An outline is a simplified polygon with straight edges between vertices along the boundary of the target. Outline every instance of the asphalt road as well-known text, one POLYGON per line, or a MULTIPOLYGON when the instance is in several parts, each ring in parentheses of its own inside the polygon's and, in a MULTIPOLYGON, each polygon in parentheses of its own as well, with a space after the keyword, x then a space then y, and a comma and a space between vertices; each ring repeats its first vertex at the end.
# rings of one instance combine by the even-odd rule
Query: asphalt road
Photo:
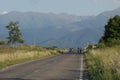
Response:
MULTIPOLYGON (((80 69, 81 65, 81 55, 79 54, 64 54, 62 55, 54 56, 47 58, 39 60, 34 61, 21 64, 13 66, 10 67, 4 70, 0 71, 0 80, 88 80, 86 79, 80 79, 81 71, 80 69)), ((84 75, 84 72, 83 73, 84 75)))

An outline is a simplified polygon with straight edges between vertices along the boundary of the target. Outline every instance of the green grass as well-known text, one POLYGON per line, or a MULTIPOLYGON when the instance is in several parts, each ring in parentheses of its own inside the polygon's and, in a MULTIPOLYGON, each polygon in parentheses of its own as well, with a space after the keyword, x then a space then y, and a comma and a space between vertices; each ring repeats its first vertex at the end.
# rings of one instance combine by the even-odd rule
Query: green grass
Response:
POLYGON ((115 47, 108 48, 94 49, 90 50, 86 53, 85 57, 87 61, 88 71, 90 78, 90 80, 120 80, 120 46, 113 46, 115 47))
POLYGON ((55 49, 51 48, 46 48, 34 46, 20 46, 16 47, 13 47, 15 48, 9 47, 0 47, 0 69, 4 68, 8 66, 24 62, 38 59, 43 58, 54 55, 58 55, 58 54, 66 52, 67 51, 63 49, 53 48, 55 49))

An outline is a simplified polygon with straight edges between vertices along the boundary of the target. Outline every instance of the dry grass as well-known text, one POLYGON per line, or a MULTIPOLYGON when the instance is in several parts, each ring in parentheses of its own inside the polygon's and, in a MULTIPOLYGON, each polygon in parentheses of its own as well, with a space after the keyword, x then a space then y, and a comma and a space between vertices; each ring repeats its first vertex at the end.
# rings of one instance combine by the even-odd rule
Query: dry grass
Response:
POLYGON ((91 80, 120 80, 120 46, 114 46, 116 47, 108 48, 101 49, 91 50, 87 53, 89 54, 86 54, 86 57, 89 69, 89 73, 91 78, 91 80))
POLYGON ((61 52, 67 52, 63 49, 56 49, 58 48, 54 49, 50 48, 51 49, 46 48, 31 46, 18 46, 20 47, 10 48, 4 47, 0 47, 0 68, 4 68, 4 67, 18 63, 24 62, 30 60, 38 59, 46 57, 52 55, 56 55, 60 53, 61 52))

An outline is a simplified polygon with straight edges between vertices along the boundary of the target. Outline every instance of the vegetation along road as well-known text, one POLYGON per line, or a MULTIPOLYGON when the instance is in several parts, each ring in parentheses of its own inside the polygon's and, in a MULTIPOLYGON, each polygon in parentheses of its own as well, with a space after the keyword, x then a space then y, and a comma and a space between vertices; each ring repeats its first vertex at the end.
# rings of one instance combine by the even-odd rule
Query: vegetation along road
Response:
POLYGON ((88 80, 86 79, 85 79, 87 75, 86 76, 85 71, 82 70, 84 67, 82 60, 83 62, 83 55, 73 53, 69 53, 67 54, 59 55, 46 58, 40 60, 36 60, 31 62, 23 63, 18 65, 12 66, 4 70, 0 71, 0 80, 88 80), (82 66, 81 64, 82 62, 82 66))

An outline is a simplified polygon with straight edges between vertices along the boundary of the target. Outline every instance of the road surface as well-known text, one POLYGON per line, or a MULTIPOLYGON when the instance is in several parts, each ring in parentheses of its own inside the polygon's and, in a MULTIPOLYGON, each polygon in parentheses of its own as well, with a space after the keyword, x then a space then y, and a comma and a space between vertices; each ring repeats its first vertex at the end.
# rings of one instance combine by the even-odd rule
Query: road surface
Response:
POLYGON ((4 70, 0 71, 0 80, 88 80, 84 78, 86 78, 86 76, 85 72, 83 72, 82 68, 81 63, 83 64, 81 60, 81 55, 79 54, 65 54, 61 55, 53 56, 51 57, 39 60, 34 61, 21 64, 20 64, 13 66, 10 67, 4 70), (82 77, 81 79, 81 75, 83 75, 82 77))

